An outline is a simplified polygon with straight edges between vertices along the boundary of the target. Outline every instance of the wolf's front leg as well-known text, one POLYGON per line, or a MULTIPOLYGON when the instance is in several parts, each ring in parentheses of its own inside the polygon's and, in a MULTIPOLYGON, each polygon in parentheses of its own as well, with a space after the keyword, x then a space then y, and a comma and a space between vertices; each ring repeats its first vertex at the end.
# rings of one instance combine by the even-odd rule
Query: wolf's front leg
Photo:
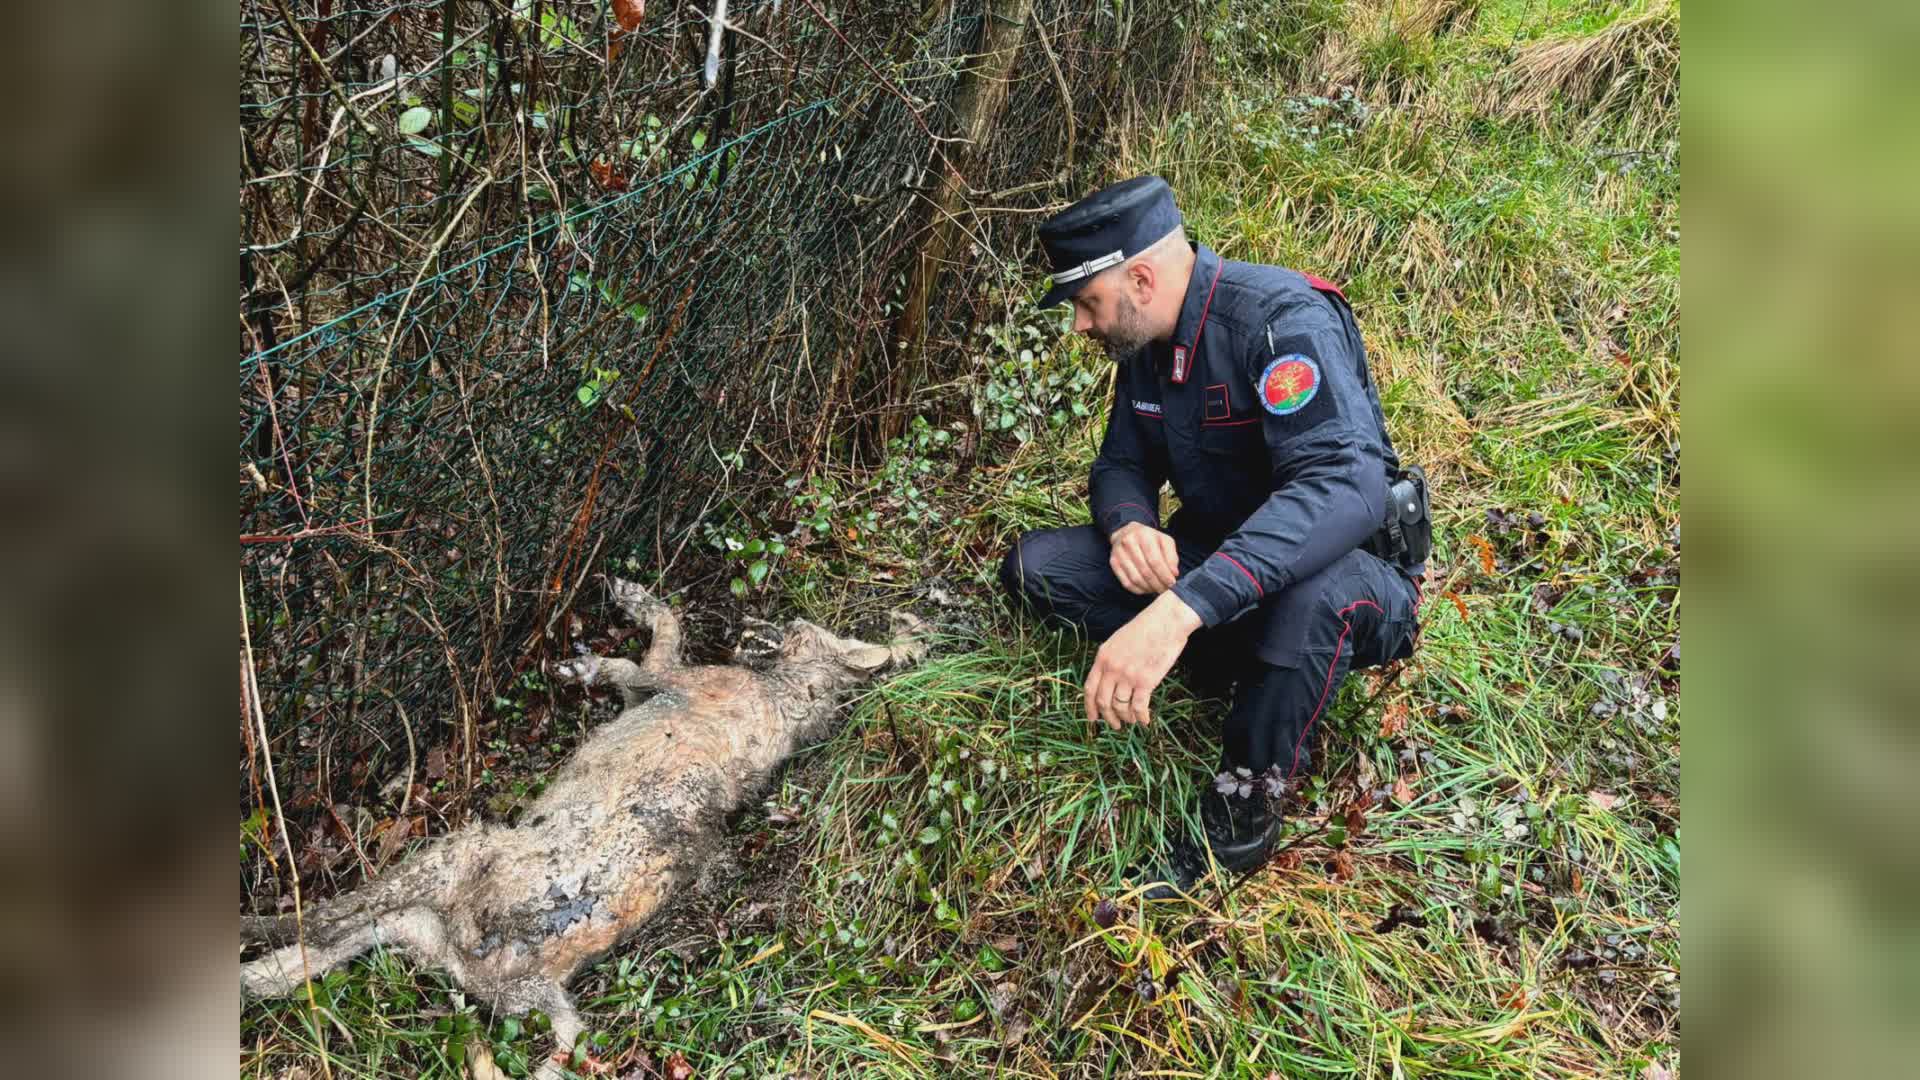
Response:
POLYGON ((641 584, 609 576, 607 583, 613 603, 636 624, 649 626, 653 642, 642 666, 648 671, 666 673, 680 667, 682 634, 679 616, 641 584))
POLYGON ((631 660, 603 657, 585 650, 581 645, 575 658, 553 665, 552 672, 557 680, 577 684, 585 688, 610 687, 620 691, 625 708, 641 703, 650 692, 660 689, 662 684, 659 678, 631 660))

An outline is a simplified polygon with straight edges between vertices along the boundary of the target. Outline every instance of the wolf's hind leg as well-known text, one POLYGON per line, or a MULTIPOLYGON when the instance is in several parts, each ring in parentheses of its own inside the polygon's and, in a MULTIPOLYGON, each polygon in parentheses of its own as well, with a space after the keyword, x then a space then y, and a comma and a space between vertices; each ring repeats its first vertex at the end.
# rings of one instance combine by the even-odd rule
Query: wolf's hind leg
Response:
POLYGON ((378 938, 370 921, 349 929, 328 943, 308 942, 304 948, 298 943, 279 948, 240 966, 241 993, 244 1000, 258 1000, 285 996, 299 989, 307 978, 317 978, 346 963, 375 945, 378 938))
POLYGON ((538 997, 543 1001, 542 1007, 549 1017, 557 1049, 549 1055, 535 1075, 535 1080, 560 1080, 571 1075, 565 1071, 565 1063, 570 1062, 576 1042, 584 1029, 584 1025, 569 995, 557 984, 549 983, 539 989, 538 997))

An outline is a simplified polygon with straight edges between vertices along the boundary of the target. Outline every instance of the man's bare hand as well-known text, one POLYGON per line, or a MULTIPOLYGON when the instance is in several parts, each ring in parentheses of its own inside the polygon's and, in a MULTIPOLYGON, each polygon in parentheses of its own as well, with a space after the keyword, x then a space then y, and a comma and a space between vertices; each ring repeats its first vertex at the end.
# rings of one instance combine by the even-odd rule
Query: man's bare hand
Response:
POLYGON ((1153 595, 1163 593, 1174 585, 1179 576, 1177 551, 1174 539, 1167 533, 1138 522, 1129 522, 1111 535, 1110 567, 1127 590, 1138 595, 1153 595))
POLYGON ((1174 593, 1165 592, 1100 646, 1085 688, 1088 722, 1103 722, 1116 731, 1126 723, 1150 724, 1150 697, 1181 653, 1189 637, 1203 623, 1198 614, 1174 593))

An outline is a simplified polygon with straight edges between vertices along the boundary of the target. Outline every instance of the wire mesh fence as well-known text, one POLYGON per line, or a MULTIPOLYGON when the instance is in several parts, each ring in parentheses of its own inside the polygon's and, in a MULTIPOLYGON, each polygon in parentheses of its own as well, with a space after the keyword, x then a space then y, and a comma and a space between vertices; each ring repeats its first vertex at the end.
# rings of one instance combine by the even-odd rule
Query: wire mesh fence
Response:
POLYGON ((994 283, 1030 258, 1032 222, 1092 178, 1098 142, 1126 110, 1150 115, 1172 102, 1194 57, 1187 0, 1089 5, 1060 0, 654 4, 630 0, 434 0, 371 5, 353 0, 243 0, 240 24, 240 521, 252 654, 269 731, 317 759, 308 794, 327 802, 386 769, 410 739, 450 744, 470 764, 474 730, 504 682, 540 657, 587 576, 612 557, 652 567, 696 525, 731 449, 756 425, 785 467, 801 472, 826 443, 895 408, 994 283))

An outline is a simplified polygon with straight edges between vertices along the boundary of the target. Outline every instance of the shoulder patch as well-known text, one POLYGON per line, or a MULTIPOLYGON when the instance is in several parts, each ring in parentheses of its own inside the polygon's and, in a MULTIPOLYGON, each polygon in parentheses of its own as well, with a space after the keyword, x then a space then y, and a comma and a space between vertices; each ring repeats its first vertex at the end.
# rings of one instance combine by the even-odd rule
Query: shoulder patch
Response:
POLYGON ((1301 354, 1289 354, 1272 360, 1256 381, 1255 389, 1261 403, 1269 413, 1281 416, 1296 413, 1314 399, 1320 389, 1321 373, 1315 361, 1301 354))

